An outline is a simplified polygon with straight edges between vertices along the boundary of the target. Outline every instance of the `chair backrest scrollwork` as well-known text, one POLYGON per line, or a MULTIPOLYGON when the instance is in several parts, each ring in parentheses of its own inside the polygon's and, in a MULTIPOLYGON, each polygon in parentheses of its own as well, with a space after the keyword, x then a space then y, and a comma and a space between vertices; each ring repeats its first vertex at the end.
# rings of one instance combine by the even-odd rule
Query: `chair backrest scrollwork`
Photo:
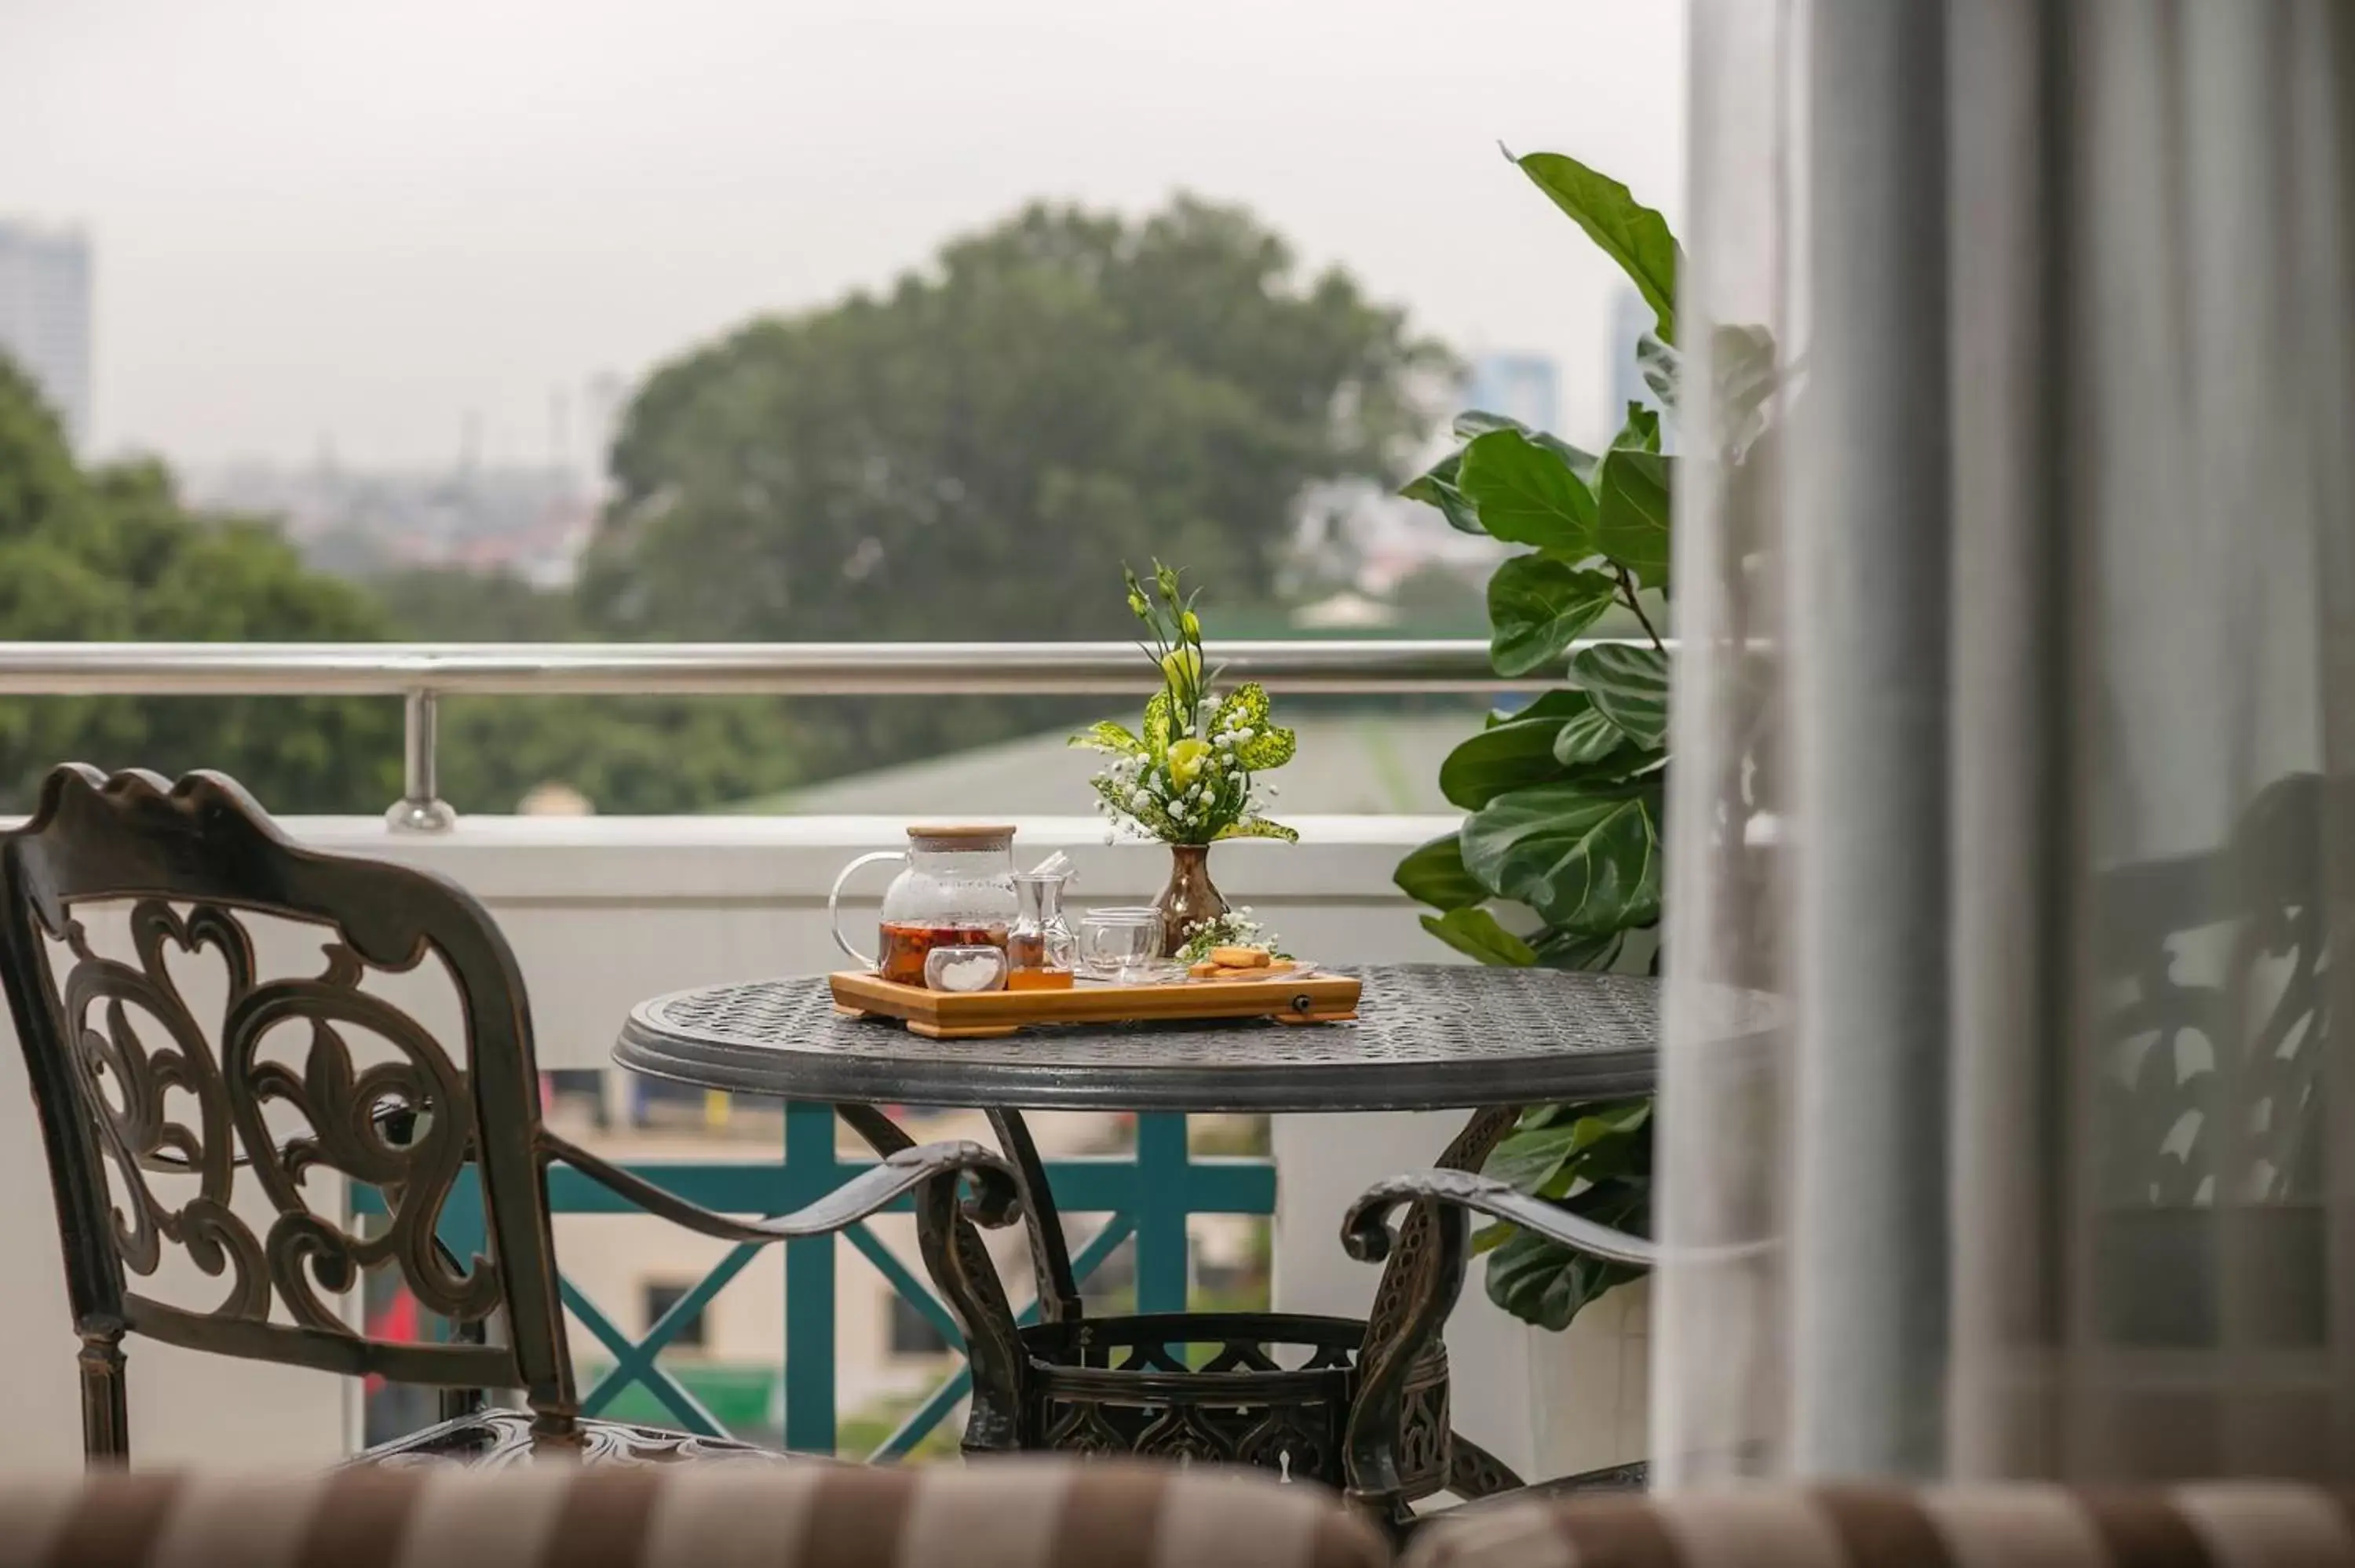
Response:
POLYGON ((33 817, 0 840, 0 962, 47 1145, 76 1324, 86 1341, 134 1333, 203 1350, 412 1383, 524 1389, 535 1408, 564 1418, 575 1409, 548 1220, 538 1080, 524 987, 514 957, 486 911, 454 884, 421 870, 310 851, 290 842, 237 783, 211 773, 179 779, 69 766, 49 775, 33 817), (330 1300, 389 1266, 424 1308, 464 1326, 505 1319, 495 1342, 430 1344, 372 1339, 330 1300), (463 1021, 464 1051, 455 1056, 406 1010, 362 984, 370 975, 413 970, 432 959, 448 972, 463 1021), (380 1191, 389 1214, 382 1230, 362 1234, 305 1197, 305 1175, 322 1169, 380 1191), (479 1171, 489 1256, 456 1257, 437 1245, 439 1222, 470 1159, 479 1171), (264 974, 250 921, 258 916, 321 930, 315 973, 264 974), (147 1292, 170 1247, 224 1288, 216 1306, 191 1308, 147 1292), (127 909, 130 959, 107 956, 91 939, 82 911, 127 909), (201 1017, 173 969, 217 963, 226 1001, 201 1017), (249 1181, 266 1202, 231 1200, 249 1181))

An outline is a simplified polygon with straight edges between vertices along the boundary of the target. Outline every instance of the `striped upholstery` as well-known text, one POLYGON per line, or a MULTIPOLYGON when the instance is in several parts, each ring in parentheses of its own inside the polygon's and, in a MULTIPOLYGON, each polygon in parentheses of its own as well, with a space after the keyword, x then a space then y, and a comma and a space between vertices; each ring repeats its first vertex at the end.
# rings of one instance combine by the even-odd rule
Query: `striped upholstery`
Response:
POLYGON ((488 1474, 443 1466, 346 1469, 286 1478, 242 1478, 115 1472, 71 1480, 0 1480, 0 1568, 1381 1568, 1385 1545, 1328 1494, 1244 1472, 1014 1458, 954 1467, 678 1466, 606 1469, 548 1464, 488 1474))
POLYGON ((1908 1489, 1862 1487, 1689 1494, 1672 1499, 1619 1497, 1505 1505, 1457 1520, 1437 1520, 1418 1535, 1403 1568, 2355 1568, 2355 1515, 2350 1497, 2300 1485, 2235 1481, 2130 1490, 2073 1489, 2041 1485, 1908 1489))

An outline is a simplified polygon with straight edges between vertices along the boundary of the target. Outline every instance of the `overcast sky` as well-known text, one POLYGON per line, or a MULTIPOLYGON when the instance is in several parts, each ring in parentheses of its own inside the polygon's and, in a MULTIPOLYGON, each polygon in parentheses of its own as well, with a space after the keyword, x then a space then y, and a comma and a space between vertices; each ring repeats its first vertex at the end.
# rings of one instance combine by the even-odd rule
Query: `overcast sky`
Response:
POLYGON ((942 239, 1043 195, 1142 211, 1178 187, 1248 203, 1316 261, 1337 260, 1461 349, 1531 348, 1560 359, 1568 433, 1603 428, 1612 270, 1495 150, 1565 150, 1621 177, 1675 220, 1682 211, 1683 5, 1671 0, 0 0, 0 215, 83 226, 97 248, 96 448, 150 448, 184 461, 311 458, 328 440, 345 464, 450 462, 475 410, 490 460, 547 461, 552 393, 603 373, 631 376, 759 312, 816 305, 920 262, 942 239))

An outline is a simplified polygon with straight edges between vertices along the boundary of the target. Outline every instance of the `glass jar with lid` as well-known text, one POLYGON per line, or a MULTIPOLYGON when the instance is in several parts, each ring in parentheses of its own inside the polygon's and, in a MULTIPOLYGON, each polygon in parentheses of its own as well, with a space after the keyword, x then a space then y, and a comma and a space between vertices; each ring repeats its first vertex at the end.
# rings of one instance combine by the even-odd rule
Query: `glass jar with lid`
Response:
POLYGON ((1018 912, 1012 849, 1015 828, 1006 825, 922 825, 909 827, 907 849, 873 852, 856 858, 843 869, 828 896, 834 939, 847 956, 897 983, 923 987, 926 957, 936 948, 987 945, 1003 949, 1018 912), (843 891, 853 874, 865 866, 884 862, 900 862, 902 868, 885 889, 879 925, 879 948, 873 956, 860 950, 843 931, 840 910, 843 891))

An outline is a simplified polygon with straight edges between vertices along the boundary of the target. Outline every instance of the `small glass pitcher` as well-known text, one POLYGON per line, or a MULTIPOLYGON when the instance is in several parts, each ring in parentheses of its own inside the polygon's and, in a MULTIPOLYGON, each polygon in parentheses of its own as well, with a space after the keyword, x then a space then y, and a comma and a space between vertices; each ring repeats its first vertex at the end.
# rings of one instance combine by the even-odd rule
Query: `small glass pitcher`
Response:
POLYGON ((1007 938, 1008 989, 1053 989, 1071 986, 1076 939, 1062 910, 1062 895, 1071 878, 1068 872, 1033 872, 1016 874, 1013 880, 1018 900, 1018 916, 1007 938))
POLYGON ((907 850, 873 852, 856 858, 844 868, 829 894, 828 907, 836 943, 849 958, 897 983, 923 987, 927 955, 936 948, 986 945, 1004 948, 1018 910, 1012 850, 1014 827, 996 826, 911 826, 907 850), (839 923, 841 895, 851 876, 864 866, 886 861, 901 862, 903 868, 884 891, 879 930, 879 951, 871 957, 852 944, 839 923))

